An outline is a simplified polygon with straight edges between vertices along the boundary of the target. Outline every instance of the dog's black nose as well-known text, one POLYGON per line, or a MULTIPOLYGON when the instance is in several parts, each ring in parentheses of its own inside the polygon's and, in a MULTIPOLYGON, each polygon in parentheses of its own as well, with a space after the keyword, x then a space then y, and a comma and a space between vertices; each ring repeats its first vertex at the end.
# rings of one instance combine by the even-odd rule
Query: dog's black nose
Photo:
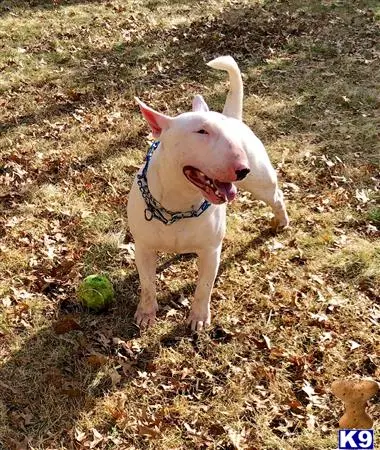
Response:
POLYGON ((236 170, 235 172, 236 176, 236 180, 239 181, 244 179, 250 171, 250 169, 248 168, 243 168, 245 169, 236 170))

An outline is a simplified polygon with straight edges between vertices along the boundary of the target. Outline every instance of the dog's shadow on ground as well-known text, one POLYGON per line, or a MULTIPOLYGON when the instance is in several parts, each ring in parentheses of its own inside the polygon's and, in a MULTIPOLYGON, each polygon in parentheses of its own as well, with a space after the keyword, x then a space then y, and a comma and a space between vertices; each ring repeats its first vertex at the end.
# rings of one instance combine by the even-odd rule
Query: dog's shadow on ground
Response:
MULTIPOLYGON (((138 274, 134 272, 122 282, 120 287, 124 296, 123 301, 116 302, 113 309, 103 314, 91 314, 73 306, 69 308, 65 304, 60 315, 53 325, 36 333, 0 367, 0 414, 7 410, 7 419, 2 418, 6 428, 4 446, 8 449, 21 449, 49 441, 49 436, 59 437, 63 442, 75 444, 75 425, 81 414, 94 408, 98 401, 116 389, 121 389, 138 375, 139 371, 148 371, 162 347, 176 347, 183 339, 191 341, 196 351, 198 337, 189 330, 184 323, 178 323, 166 335, 162 336, 149 348, 135 348, 127 343, 140 335, 140 331, 133 323, 133 315, 138 297, 138 274), (116 364, 117 358, 127 362, 123 365, 116 364), (115 364, 104 363, 107 358, 115 364), (1 380, 12 380, 12 384, 6 383, 1 380), (75 326, 71 330, 72 322, 75 326), (67 332, 63 329, 68 326, 67 332)), ((221 262, 219 276, 238 258, 242 258, 249 248, 261 246, 273 232, 265 230, 236 252, 221 262)), ((157 269, 158 274, 171 265, 193 259, 195 255, 179 255, 165 260, 157 269)), ((175 305, 175 297, 181 296, 179 292, 161 299, 160 306, 167 304, 175 305)), ((211 338, 220 339, 218 327, 212 327, 208 333, 211 338)), ((180 292, 194 293, 195 283, 188 283, 180 292)))

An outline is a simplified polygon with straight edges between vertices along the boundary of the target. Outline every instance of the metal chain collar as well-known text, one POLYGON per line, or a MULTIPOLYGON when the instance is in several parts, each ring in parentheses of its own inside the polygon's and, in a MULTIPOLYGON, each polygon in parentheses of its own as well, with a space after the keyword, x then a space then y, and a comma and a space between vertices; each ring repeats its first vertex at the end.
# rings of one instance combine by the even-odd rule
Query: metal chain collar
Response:
POLYGON ((197 210, 192 209, 192 210, 184 212, 172 212, 166 209, 156 200, 152 196, 149 189, 147 179, 147 172, 150 161, 154 151, 156 150, 160 142, 158 141, 153 142, 148 151, 144 168, 143 167, 142 173, 137 175, 137 183, 146 204, 145 215, 145 220, 150 221, 154 218, 160 221, 166 225, 170 225, 182 219, 187 218, 198 217, 212 205, 206 199, 197 210))

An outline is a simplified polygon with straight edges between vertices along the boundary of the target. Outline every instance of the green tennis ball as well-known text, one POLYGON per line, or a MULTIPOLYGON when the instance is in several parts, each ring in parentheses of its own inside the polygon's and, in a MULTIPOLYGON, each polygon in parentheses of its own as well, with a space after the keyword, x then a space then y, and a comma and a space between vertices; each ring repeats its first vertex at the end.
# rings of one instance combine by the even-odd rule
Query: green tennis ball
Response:
POLYGON ((105 309, 113 301, 114 297, 114 291, 113 286, 109 279, 103 275, 94 274, 86 277, 79 286, 77 294, 79 299, 85 307, 94 310, 99 311, 105 309))

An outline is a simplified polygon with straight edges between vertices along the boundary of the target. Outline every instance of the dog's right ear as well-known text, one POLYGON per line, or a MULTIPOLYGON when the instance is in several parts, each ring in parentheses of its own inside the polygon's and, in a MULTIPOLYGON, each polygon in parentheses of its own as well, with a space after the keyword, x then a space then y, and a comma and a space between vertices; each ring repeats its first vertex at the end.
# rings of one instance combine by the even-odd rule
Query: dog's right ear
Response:
POLYGON ((200 95, 196 95, 193 100, 192 105, 192 111, 195 112, 208 112, 209 110, 209 108, 203 97, 200 95))
POLYGON ((166 130, 170 125, 172 118, 156 111, 149 107, 136 97, 134 97, 139 106, 141 113, 148 123, 152 131, 153 137, 157 138, 161 135, 162 131, 166 130))

